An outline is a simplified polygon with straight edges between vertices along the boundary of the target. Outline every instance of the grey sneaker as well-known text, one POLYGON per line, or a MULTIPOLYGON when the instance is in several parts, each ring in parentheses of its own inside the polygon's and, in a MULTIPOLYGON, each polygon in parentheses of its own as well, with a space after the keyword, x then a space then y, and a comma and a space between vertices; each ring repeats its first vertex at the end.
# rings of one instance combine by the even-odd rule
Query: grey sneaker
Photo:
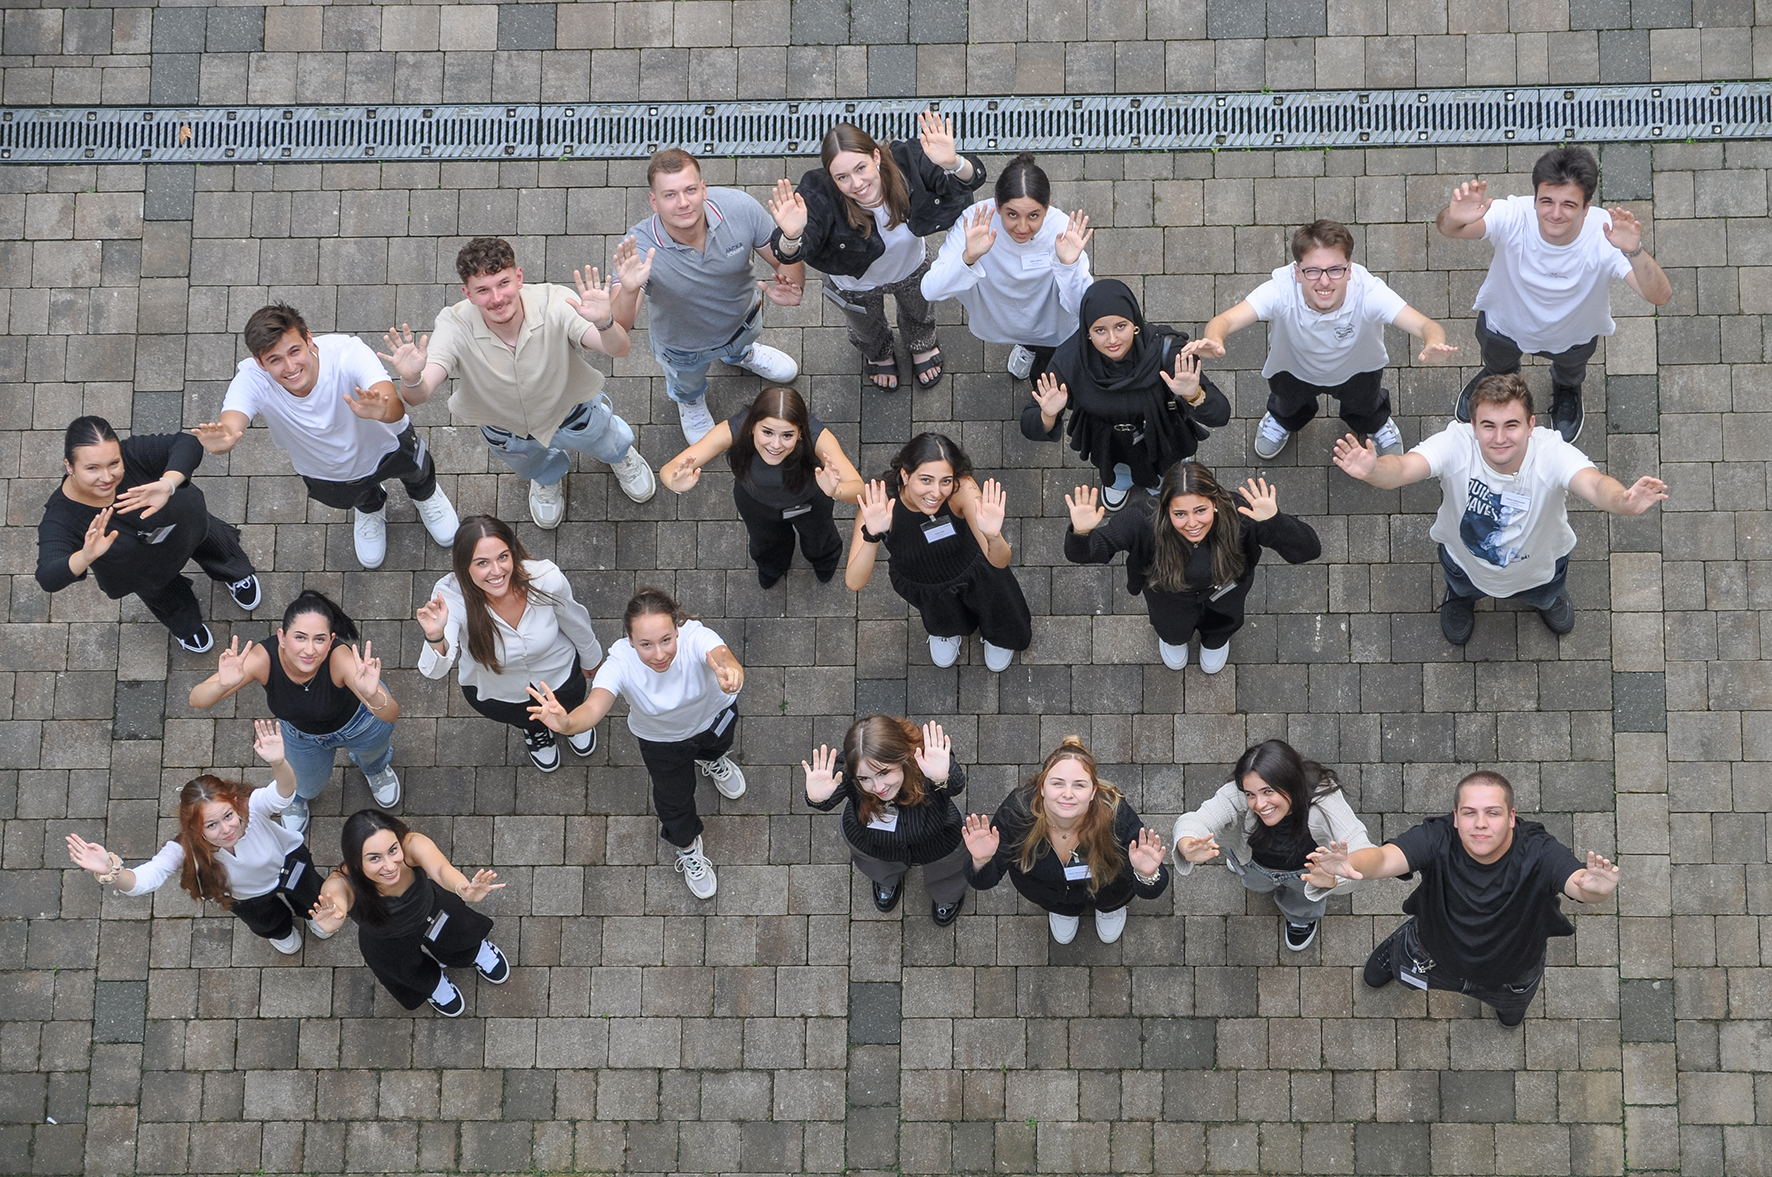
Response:
POLYGON ((1009 374, 1017 380, 1027 379, 1031 373, 1034 362, 1036 357, 1032 351, 1026 347, 1018 344, 1013 347, 1008 355, 1006 368, 1009 374))
POLYGON ((1391 455, 1400 455, 1405 452, 1400 432, 1393 419, 1389 419, 1377 430, 1369 436, 1380 456, 1391 455))
POLYGON ((1575 624, 1575 613, 1570 595, 1566 590, 1548 608, 1538 610, 1542 621, 1551 632, 1560 635, 1571 632, 1575 624))
POLYGON ((1292 438, 1292 433, 1277 422, 1271 413, 1264 413, 1259 425, 1253 448, 1257 456, 1264 459, 1272 459, 1281 453, 1292 438))
POLYGON ((712 864, 702 851, 702 839, 699 835, 690 847, 677 849, 675 870, 684 875, 687 886, 695 897, 705 900, 713 897, 717 889, 717 878, 712 864))
POLYGON ((712 761, 697 761, 697 766, 710 777, 721 795, 729 799, 736 799, 743 796, 746 790, 746 780, 742 771, 728 755, 722 755, 719 759, 712 761))
POLYGON ((287 829, 294 833, 303 834, 307 831, 311 818, 310 807, 307 800, 298 796, 281 812, 280 822, 287 829))
POLYGON ((366 778, 373 798, 379 808, 386 810, 399 803, 402 795, 401 784, 394 770, 389 767, 380 772, 366 778))
POLYGON ((623 493, 633 501, 640 503, 650 500, 656 492, 657 484, 653 471, 635 448, 630 446, 626 454, 619 462, 612 464, 611 468, 623 493))

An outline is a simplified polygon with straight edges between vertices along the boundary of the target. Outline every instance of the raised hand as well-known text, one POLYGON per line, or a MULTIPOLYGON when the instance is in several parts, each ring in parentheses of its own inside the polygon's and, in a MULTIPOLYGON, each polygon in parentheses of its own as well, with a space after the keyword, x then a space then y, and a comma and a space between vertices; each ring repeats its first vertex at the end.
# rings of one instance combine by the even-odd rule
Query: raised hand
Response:
POLYGON ((1199 356, 1207 358, 1221 358, 1226 354, 1225 349, 1221 341, 1203 335, 1188 342, 1180 350, 1179 355, 1188 356, 1199 356))
POLYGON ((245 647, 240 649, 240 636, 236 634, 231 637, 229 646, 221 651, 219 656, 217 678, 219 685, 226 690, 230 690, 243 682, 246 676, 245 662, 255 645, 251 640, 247 641, 245 647))
POLYGON ((1447 220, 1451 227, 1460 227, 1474 223, 1484 217, 1493 202, 1486 196, 1487 182, 1482 180, 1464 182, 1454 189, 1449 205, 1447 220))
POLYGON ((842 481, 842 472, 832 463, 817 466, 814 472, 817 483, 820 488, 827 497, 835 498, 842 481))
POLYGON ((1092 238, 1094 230, 1089 227, 1089 217, 1079 208, 1070 215, 1066 230, 1055 241, 1054 251, 1058 262, 1069 267, 1077 261, 1092 238))
POLYGON ((1147 828, 1141 828, 1138 835, 1127 847, 1129 860, 1136 874, 1148 878, 1155 877, 1162 866, 1167 852, 1158 832, 1147 828))
POLYGON ((642 255, 633 236, 627 236, 618 245, 612 259, 620 284, 628 290, 637 292, 643 289, 649 279, 656 249, 651 247, 642 255))
POLYGON ((1332 878, 1342 878, 1356 881, 1363 878, 1362 874, 1353 868, 1349 860, 1349 854, 1346 841, 1331 841, 1327 846, 1319 848, 1306 857, 1313 873, 1332 878))
POLYGON ((741 690, 745 679, 744 667, 728 654, 724 658, 716 659, 715 652, 709 652, 708 665, 713 672, 721 691, 727 694, 736 694, 741 690))
POLYGON ((862 491, 859 506, 864 528, 874 535, 884 535, 891 528, 893 513, 893 499, 883 480, 870 480, 862 491))
POLYGON ((660 479, 668 489, 680 494, 686 493, 698 484, 702 470, 686 456, 673 461, 660 471, 660 479))
POLYGON ((1238 513, 1258 522, 1273 518, 1278 513, 1277 502, 1277 488, 1269 484, 1265 478, 1250 478, 1242 489, 1244 497, 1248 500, 1248 506, 1237 506, 1238 513))
POLYGON ((285 749, 281 726, 281 722, 275 719, 254 719, 255 738, 254 743, 254 752, 267 764, 273 765, 285 759, 285 749))
POLYGON ((201 423, 189 430, 196 437, 207 453, 224 453, 229 451, 244 433, 236 433, 220 422, 201 423))
POLYGON ((959 158, 951 120, 934 111, 926 109, 919 112, 919 141, 925 155, 932 164, 945 170, 956 168, 959 158))
POLYGON ((963 260, 967 266, 974 264, 992 248, 996 239, 996 232, 994 224, 995 210, 994 205, 980 204, 972 209, 965 222, 965 241, 963 260))
POLYGON ((448 605, 439 593, 418 608, 415 615, 428 642, 442 641, 449 615, 448 605))
POLYGON ((1458 347, 1441 342, 1426 344, 1418 354, 1416 362, 1424 364, 1437 364, 1445 362, 1455 355, 1459 351, 1458 347))
POLYGON ((1600 902, 1615 892, 1620 876, 1619 866, 1595 852, 1589 851, 1586 858, 1586 867, 1577 873, 1570 881, 1572 886, 1584 893, 1588 902, 1600 902))
POLYGON ((758 281, 758 286, 764 296, 777 305, 784 306, 798 306, 802 300, 804 291, 804 282, 791 277, 782 269, 776 269, 770 279, 758 281))
POLYGON ((117 496, 113 504, 115 511, 127 513, 138 513, 140 518, 145 520, 154 514, 171 499, 174 487, 162 479, 135 486, 117 496))
POLYGON ((109 853, 101 844, 86 842, 77 835, 71 833, 66 836, 71 861, 79 868, 95 875, 106 874, 110 869, 109 853))
POLYGON ((922 726, 924 741, 922 747, 914 751, 913 758, 925 778, 932 783, 941 784, 947 780, 951 771, 951 740, 939 723, 929 722, 922 726))
POLYGON ((1056 420, 1068 403, 1068 386, 1060 382, 1050 370, 1042 372, 1029 393, 1040 408, 1043 417, 1056 420))
POLYGON ((1667 483, 1650 476, 1642 476, 1625 491, 1621 500, 1622 513, 1633 515, 1641 515, 1655 504, 1668 499, 1667 483))
POLYGON ((356 397, 348 392, 343 394, 342 399, 357 417, 370 420, 394 422, 406 412, 390 382, 385 387, 378 382, 368 388, 356 387, 356 397))
POLYGON ((1214 837, 1193 837, 1183 836, 1176 843, 1176 852, 1184 861, 1196 865, 1206 863, 1219 856, 1220 848, 1214 837))
POLYGON ((1333 457, 1334 463, 1350 476, 1363 481, 1369 479, 1375 470, 1378 456, 1375 444, 1369 439, 1363 443, 1351 432, 1335 442, 1333 457))
POLYGON ((393 367, 403 383, 409 387, 417 386, 422 379, 424 370, 428 360, 428 333, 415 338, 409 325, 402 323, 398 329, 392 328, 384 334, 384 342, 389 351, 375 353, 393 367))
POLYGON ((536 685, 525 688, 536 703, 527 708, 529 715, 555 732, 564 732, 567 721, 568 712, 543 680, 536 685))
POLYGON ((1185 347, 1176 354, 1173 376, 1169 371, 1159 369, 1159 374, 1174 396, 1196 407, 1204 401, 1205 395, 1200 382, 1200 357, 1186 352, 1185 347))
POLYGON ((106 507, 97 514, 85 533, 80 555, 88 567, 108 552, 118 537, 118 532, 105 530, 113 515, 114 507, 106 507))
POLYGON ((988 816, 973 814, 966 818, 962 833, 964 842, 976 869, 981 869, 994 858, 999 848, 1000 835, 988 816))
POLYGON ((1073 492, 1064 497, 1069 512, 1072 530, 1079 535, 1086 535, 1102 522, 1107 511, 1100 504, 1099 490, 1090 486, 1077 486, 1073 492))
POLYGON ((360 656, 355 645, 350 648, 357 661, 352 680, 353 689, 364 698, 374 697, 380 687, 381 660, 372 655, 372 643, 365 639, 360 656))
POLYGON ((843 775, 835 766, 838 754, 835 749, 822 745, 813 753, 811 762, 802 761, 806 794, 809 801, 822 803, 833 795, 841 783, 843 775))
POLYGON ((611 319, 611 278, 600 278, 597 267, 588 267, 583 270, 575 269, 573 273, 577 292, 575 296, 569 296, 568 301, 572 303, 580 317, 594 326, 611 319))
POLYGON ((807 207, 803 196, 796 191, 788 179, 782 178, 777 181, 767 201, 768 210, 785 238, 799 239, 802 235, 807 223, 807 207))
POLYGON ((999 537, 1006 517, 1006 495, 1000 483, 993 479, 987 479, 982 487, 977 512, 977 521, 980 531, 987 537, 999 537))
POLYGON ((477 903, 484 899, 491 891, 504 888, 506 884, 496 883, 497 873, 487 869, 481 869, 458 890, 458 895, 467 902, 477 903))
POLYGON ((348 904, 336 895, 323 890, 308 914, 311 919, 323 929, 329 932, 333 932, 343 925, 348 915, 348 904))
POLYGON ((1643 225, 1629 209, 1619 206, 1607 210, 1612 222, 1602 230, 1608 241, 1623 252, 1631 253, 1641 248, 1643 241, 1643 225))

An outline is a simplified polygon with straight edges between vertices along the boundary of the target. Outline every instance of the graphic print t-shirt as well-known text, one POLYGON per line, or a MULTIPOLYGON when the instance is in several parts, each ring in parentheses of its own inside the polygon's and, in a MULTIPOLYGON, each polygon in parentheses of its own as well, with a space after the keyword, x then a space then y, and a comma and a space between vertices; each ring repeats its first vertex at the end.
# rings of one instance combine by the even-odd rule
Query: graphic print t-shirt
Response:
POLYGON ((1595 463, 1551 428, 1534 428, 1521 469, 1511 476, 1494 471, 1483 459, 1471 424, 1455 422, 1439 433, 1425 439, 1411 451, 1422 455, 1442 484, 1442 502, 1430 535, 1450 552, 1453 559, 1477 588, 1494 597, 1508 596, 1550 582, 1557 560, 1571 552, 1577 539, 1567 520, 1566 495, 1570 479, 1595 463))

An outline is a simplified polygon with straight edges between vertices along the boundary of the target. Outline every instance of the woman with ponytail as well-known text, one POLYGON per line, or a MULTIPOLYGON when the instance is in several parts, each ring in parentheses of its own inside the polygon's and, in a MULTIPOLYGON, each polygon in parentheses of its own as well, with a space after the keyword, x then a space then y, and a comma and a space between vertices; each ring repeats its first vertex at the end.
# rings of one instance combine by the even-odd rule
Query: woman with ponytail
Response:
MULTIPOLYGON (((299 952, 303 944, 295 919, 304 918, 320 894, 321 882, 302 836, 277 821, 296 795, 296 774, 284 756, 284 741, 276 721, 256 720, 254 750, 272 769, 275 782, 256 789, 206 773, 188 782, 181 791, 178 811, 179 833, 145 864, 125 869, 120 857, 71 833, 65 838, 72 862, 104 884, 115 884, 120 894, 138 896, 152 893, 177 874, 182 888, 197 902, 215 901, 285 956, 299 952)), ((311 922, 310 929, 318 938, 329 938, 331 931, 311 922)))
POLYGON ((1081 300, 1093 281, 1086 248, 1094 232, 1081 209, 1069 215, 1051 208, 1050 182, 1031 154, 1022 153, 1010 160, 995 181, 994 198, 978 204, 950 228, 937 257, 921 281, 921 294, 931 302, 954 298, 966 308, 968 326, 975 337, 989 343, 1011 345, 1006 368, 1014 378, 1038 381, 1058 347, 1077 332, 1081 300))
POLYGON ((1095 760, 1076 735, 1066 736, 1031 779, 1004 799, 991 819, 975 814, 967 817, 963 835, 969 857, 967 873, 973 887, 984 890, 994 887, 1006 873, 1021 896, 1047 911, 1053 940, 1068 945, 1076 935, 1082 913, 1093 911, 1098 938, 1104 943, 1116 942, 1124 930, 1127 905, 1133 897, 1157 899, 1169 884, 1161 835, 1142 826, 1139 816, 1115 787, 1099 778, 1095 760))

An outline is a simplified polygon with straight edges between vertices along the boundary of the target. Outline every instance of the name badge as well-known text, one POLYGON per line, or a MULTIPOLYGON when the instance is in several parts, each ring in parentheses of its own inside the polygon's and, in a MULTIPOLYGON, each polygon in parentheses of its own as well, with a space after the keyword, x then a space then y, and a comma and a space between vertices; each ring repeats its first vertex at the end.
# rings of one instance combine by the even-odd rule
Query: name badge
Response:
POLYGON ((1024 273, 1048 271, 1054 267, 1054 256, 1049 253, 1023 255, 1021 259, 1021 268, 1024 273))
POLYGON ((927 542, 932 544, 944 539, 954 537, 957 533, 953 522, 950 518, 930 521, 922 525, 922 532, 927 542))
POLYGON ((283 884, 284 889, 293 891, 304 872, 306 864, 298 859, 289 870, 283 884))
POLYGON ((1531 495, 1510 491, 1503 491, 1499 497, 1502 505, 1511 509, 1523 512, 1529 510, 1532 500, 1531 495))
POLYGON ((812 505, 809 503, 783 509, 781 513, 781 517, 784 521, 808 514, 812 509, 812 505))
POLYGON ((1399 969, 1399 979, 1406 984, 1424 991, 1429 987, 1427 978, 1416 970, 1410 965, 1406 964, 1399 969))
POLYGON ((1064 874, 1067 881, 1084 881, 1090 879, 1090 866, 1086 863, 1072 863, 1064 867, 1064 874))
POLYGON ((152 531, 144 531, 138 530, 136 534, 139 542, 149 545, 156 545, 161 543, 171 535, 175 529, 177 525, 166 525, 152 531))
POLYGON ((1226 595, 1236 588, 1238 582, 1233 580, 1219 588, 1210 595, 1208 601, 1215 601, 1226 595))
POLYGON ((424 932, 424 939, 429 942, 435 943, 450 917, 448 912, 439 910, 433 917, 429 925, 424 932))
POLYGON ((884 831, 895 831, 898 823, 898 814, 895 810, 889 809, 867 822, 867 828, 884 831))
POLYGON ((735 717, 735 708, 728 708, 721 716, 713 728, 713 734, 717 736, 723 735, 735 717))

